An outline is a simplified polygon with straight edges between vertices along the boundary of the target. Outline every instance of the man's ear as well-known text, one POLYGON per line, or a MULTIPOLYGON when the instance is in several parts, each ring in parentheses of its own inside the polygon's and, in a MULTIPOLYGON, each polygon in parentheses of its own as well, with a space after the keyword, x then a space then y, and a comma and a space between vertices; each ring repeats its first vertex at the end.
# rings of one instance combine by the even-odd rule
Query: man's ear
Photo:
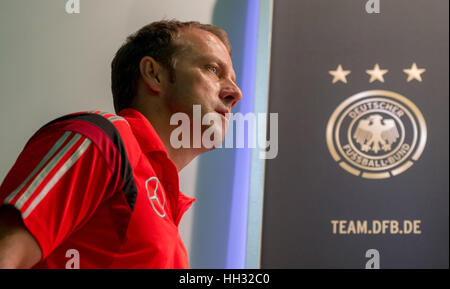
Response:
POLYGON ((152 91, 158 93, 161 91, 162 83, 165 79, 164 68, 161 64, 151 57, 146 56, 141 59, 140 64, 140 75, 142 78, 146 87, 152 91))

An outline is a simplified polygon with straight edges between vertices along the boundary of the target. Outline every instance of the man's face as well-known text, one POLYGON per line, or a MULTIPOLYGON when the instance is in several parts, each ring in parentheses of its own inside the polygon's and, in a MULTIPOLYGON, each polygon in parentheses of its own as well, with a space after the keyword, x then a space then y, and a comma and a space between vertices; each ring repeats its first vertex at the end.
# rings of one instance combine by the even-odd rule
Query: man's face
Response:
MULTIPOLYGON (((176 41, 184 48, 174 58, 175 82, 169 83, 165 90, 166 100, 171 113, 184 112, 190 116, 192 126, 193 105, 201 105, 202 118, 206 113, 214 113, 222 122, 222 126, 217 126, 216 130, 221 130, 223 140, 228 122, 226 116, 242 97, 242 94, 235 82, 236 78, 231 59, 226 47, 218 37, 211 33, 200 29, 185 29, 176 41)), ((202 127, 203 131, 208 127, 202 127)))

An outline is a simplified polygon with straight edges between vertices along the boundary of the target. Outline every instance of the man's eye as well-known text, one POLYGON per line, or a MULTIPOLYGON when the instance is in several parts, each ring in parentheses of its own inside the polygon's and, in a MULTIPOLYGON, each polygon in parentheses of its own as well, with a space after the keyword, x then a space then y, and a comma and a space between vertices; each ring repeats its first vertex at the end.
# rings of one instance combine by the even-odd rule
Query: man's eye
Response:
POLYGON ((216 74, 217 72, 217 68, 213 66, 208 66, 208 69, 212 72, 216 74))

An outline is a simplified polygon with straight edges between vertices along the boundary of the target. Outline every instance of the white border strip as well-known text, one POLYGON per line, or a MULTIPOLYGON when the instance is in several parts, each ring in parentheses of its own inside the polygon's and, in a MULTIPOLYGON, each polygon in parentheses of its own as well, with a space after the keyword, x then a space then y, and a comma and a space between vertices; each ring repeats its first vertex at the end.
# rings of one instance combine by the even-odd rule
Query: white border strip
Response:
MULTIPOLYGON (((250 269, 260 269, 261 255, 262 227, 264 188, 265 160, 259 158, 259 150, 253 149, 251 157, 250 184, 249 194, 248 211, 247 238, 246 247, 246 261, 245 268, 250 269)), ((254 113, 268 113, 269 85, 272 27, 273 0, 260 0, 258 28, 257 53, 254 101, 254 113)), ((263 138, 266 139, 266 134, 263 138)))

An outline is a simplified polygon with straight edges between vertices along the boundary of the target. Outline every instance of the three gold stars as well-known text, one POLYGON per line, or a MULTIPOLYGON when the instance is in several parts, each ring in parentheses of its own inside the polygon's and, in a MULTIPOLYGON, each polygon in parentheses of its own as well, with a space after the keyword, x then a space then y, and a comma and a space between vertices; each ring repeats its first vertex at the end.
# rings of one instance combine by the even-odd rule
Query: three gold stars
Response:
POLYGON ((414 79, 415 79, 420 82, 422 82, 421 74, 425 72, 427 70, 424 68, 419 69, 414 61, 410 69, 403 69, 404 73, 405 73, 408 75, 407 82, 409 82, 414 79))
MULTIPOLYGON (((378 80, 384 84, 384 75, 390 71, 387 69, 381 69, 378 63, 376 63, 373 69, 366 70, 366 73, 370 75, 369 83, 372 83, 378 80)), ((329 70, 329 74, 333 76, 332 83, 336 83, 340 81, 347 84, 347 76, 352 72, 349 70, 344 70, 341 64, 339 64, 336 70, 329 70)), ((413 80, 417 80, 418 82, 422 82, 421 74, 427 70, 424 68, 418 68, 416 63, 414 62, 411 67, 412 68, 407 69, 403 69, 403 72, 408 75, 407 82, 409 82, 413 80)))

